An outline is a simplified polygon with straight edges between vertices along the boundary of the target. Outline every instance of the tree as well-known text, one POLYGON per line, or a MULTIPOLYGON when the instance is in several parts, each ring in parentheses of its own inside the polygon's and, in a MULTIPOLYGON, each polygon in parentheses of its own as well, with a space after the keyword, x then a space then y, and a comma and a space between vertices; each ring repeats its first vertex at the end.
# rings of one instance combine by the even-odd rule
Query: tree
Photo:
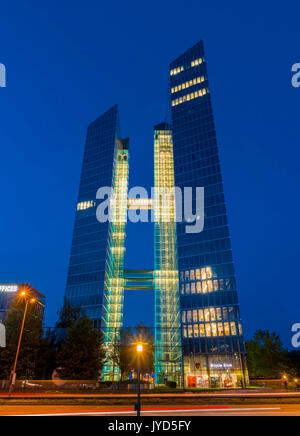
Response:
POLYGON ((271 333, 267 330, 257 330, 254 335, 253 340, 251 340, 246 342, 247 360, 249 375, 251 377, 280 378, 284 372, 286 372, 290 370, 289 360, 287 351, 284 349, 279 336, 275 333, 271 333))
POLYGON ((74 380, 94 380, 99 378, 99 374, 102 367, 102 363, 105 355, 102 344, 103 344, 103 338, 99 330, 95 329, 91 320, 84 314, 82 317, 72 322, 70 326, 67 329, 65 339, 61 344, 57 357, 57 364, 60 369, 58 371, 60 376, 65 379, 74 380))
MULTIPOLYGON (((42 315, 36 304, 29 303, 26 317, 16 372, 18 373, 18 378, 35 379, 37 372, 37 365, 43 333, 42 320, 42 315)), ((10 375, 16 354, 23 317, 26 303, 24 298, 18 297, 12 303, 6 317, 5 323, 7 338, 7 347, 0 350, 0 379, 8 379, 10 375)))
POLYGON ((58 329, 66 329, 71 326, 74 322, 78 321, 82 316, 82 311, 80 307, 78 306, 72 306, 67 299, 65 299, 63 307, 58 313, 59 317, 55 327, 58 329))
POLYGON ((289 357, 290 365, 296 377, 300 377, 300 351, 296 350, 294 350, 289 352, 289 357))

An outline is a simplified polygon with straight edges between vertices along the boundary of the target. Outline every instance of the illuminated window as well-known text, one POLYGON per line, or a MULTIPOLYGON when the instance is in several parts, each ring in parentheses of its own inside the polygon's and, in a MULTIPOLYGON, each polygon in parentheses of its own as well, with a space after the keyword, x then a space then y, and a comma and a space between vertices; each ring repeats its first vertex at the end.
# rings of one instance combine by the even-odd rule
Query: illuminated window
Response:
POLYGON ((193 337, 193 325, 188 325, 188 337, 191 338, 193 337))
POLYGON ((207 323, 206 325, 205 323, 206 336, 209 337, 211 336, 211 325, 207 323))
POLYGON ((197 310, 193 310, 193 322, 198 322, 197 310))
POLYGON ((187 321, 188 323, 192 322, 192 311, 188 310, 190 311, 187 311, 187 321))
POLYGON ((211 267, 206 267, 206 272, 207 278, 212 278, 212 271, 211 267))
POLYGON ((235 322, 231 322, 230 325, 231 331, 231 335, 235 336, 237 335, 236 326, 235 322))
POLYGON ((200 338, 201 337, 205 337, 205 329, 204 324, 200 324, 199 327, 200 338))
POLYGON ((192 284, 191 282, 191 293, 194 294, 196 293, 196 285, 194 281, 192 284))
POLYGON ((225 334, 226 336, 230 336, 230 334, 229 323, 227 322, 224 323, 224 328, 225 334))
POLYGON ((201 279, 200 269, 196 269, 196 279, 199 280, 201 279))
POLYGON ((202 322, 204 321, 204 314, 203 309, 199 309, 198 312, 199 321, 202 322))
POLYGON ((205 310, 204 308, 204 314, 205 320, 206 322, 210 321, 210 311, 207 307, 205 310))
POLYGON ((219 336, 223 336, 224 334, 223 325, 222 323, 218 323, 218 332, 219 336))
POLYGON ((211 326, 212 336, 218 336, 217 328, 217 324, 216 323, 212 323, 211 326))
POLYGON ((219 322, 220 320, 221 322, 222 318, 221 308, 216 308, 216 317, 219 322))
POLYGON ((213 292, 213 285, 212 280, 208 280, 207 282, 208 288, 208 292, 213 292))
POLYGON ((197 293, 201 293, 202 291, 201 282, 199 282, 201 281, 197 282, 197 293))
POLYGON ((216 319, 215 308, 210 308, 210 319, 211 321, 215 321, 216 319))
POLYGON ((241 323, 237 324, 239 325, 239 334, 242 335, 243 335, 242 327, 241 323))
POLYGON ((206 294, 208 289, 207 285, 207 281, 203 281, 202 284, 202 290, 203 294, 206 294))
POLYGON ((198 324, 195 324, 194 327, 194 337, 199 337, 199 329, 198 324))

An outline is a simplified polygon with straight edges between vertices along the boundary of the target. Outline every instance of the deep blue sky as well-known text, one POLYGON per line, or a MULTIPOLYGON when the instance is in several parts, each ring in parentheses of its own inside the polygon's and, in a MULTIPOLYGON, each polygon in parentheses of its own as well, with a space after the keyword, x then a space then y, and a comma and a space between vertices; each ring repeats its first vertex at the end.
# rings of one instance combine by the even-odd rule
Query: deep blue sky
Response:
MULTIPOLYGON (((7 67, 7 89, 0 88, 0 131, 1 153, 0 190, 1 201, 0 230, 0 282, 29 282, 47 296, 46 325, 53 325, 63 298, 86 128, 89 123, 115 103, 120 103, 122 135, 131 137, 131 185, 152 185, 152 126, 163 119, 165 113, 169 62, 200 40, 204 40, 214 110, 222 164, 244 328, 247 337, 251 336, 256 328, 268 328, 279 332, 288 346, 291 323, 300 322, 299 307, 299 167, 300 154, 299 125, 300 90, 291 87, 291 65, 300 61, 299 2, 289 1, 279 4, 259 1, 243 2, 122 1, 14 1, 2 3, 0 19, 1 61, 7 67)), ((134 228, 130 225, 128 235, 127 267, 152 267, 152 226, 134 228)), ((148 295, 145 316, 140 308, 126 308, 126 323, 142 320, 152 323, 152 295, 148 295)), ((125 297, 127 302, 143 302, 132 294, 125 297)))

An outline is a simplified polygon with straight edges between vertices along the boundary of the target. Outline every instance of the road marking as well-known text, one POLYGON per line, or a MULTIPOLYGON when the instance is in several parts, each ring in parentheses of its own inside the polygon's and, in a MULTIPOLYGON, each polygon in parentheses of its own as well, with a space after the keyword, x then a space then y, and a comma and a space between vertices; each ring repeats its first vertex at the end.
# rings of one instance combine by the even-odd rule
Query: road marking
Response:
MULTIPOLYGON (((176 412, 180 413, 187 412, 197 412, 195 411, 204 412, 234 412, 238 411, 242 412, 256 411, 277 411, 282 409, 278 408, 217 408, 210 407, 212 408, 204 408, 182 409, 145 409, 141 411, 141 414, 158 413, 169 413, 176 412)), ((44 414, 32 414, 14 415, 10 415, 13 416, 49 416, 65 416, 94 415, 107 415, 105 416, 114 415, 129 414, 134 413, 134 410, 121 410, 117 411, 99 411, 89 412, 91 411, 83 412, 68 412, 56 413, 56 412, 44 414)))

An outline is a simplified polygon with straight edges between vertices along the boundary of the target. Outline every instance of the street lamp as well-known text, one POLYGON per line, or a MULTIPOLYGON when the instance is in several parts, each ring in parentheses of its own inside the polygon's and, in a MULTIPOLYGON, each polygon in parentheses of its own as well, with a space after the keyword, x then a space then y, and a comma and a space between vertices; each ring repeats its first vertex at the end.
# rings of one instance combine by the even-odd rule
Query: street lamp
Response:
POLYGON ((20 348, 21 342, 23 334, 24 326, 26 318, 28 307, 29 302, 32 303, 32 304, 36 302, 38 304, 42 306, 44 306, 39 300, 35 298, 31 298, 24 290, 20 294, 21 296, 26 298, 26 300, 21 329, 19 337, 18 345, 13 368, 11 375, 10 384, 9 389, 8 396, 10 396, 14 387, 16 379, 16 369, 20 348))
POLYGON ((137 415, 139 418, 141 409, 140 392, 140 375, 141 371, 140 358, 141 354, 143 351, 143 345, 141 344, 137 344, 137 367, 138 385, 137 402, 136 407, 137 415))

